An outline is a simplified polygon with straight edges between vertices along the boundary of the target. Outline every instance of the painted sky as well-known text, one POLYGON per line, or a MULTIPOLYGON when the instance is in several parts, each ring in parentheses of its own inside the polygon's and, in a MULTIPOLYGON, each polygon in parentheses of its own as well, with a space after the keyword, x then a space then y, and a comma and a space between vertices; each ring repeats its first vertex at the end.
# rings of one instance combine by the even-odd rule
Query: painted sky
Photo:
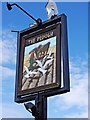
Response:
MULTIPOLYGON (((59 14, 65 13, 67 16, 68 34, 69 54, 70 73, 71 89, 70 93, 69 93, 48 98, 48 117, 53 118, 87 118, 88 116, 88 70, 87 66, 88 50, 88 3, 86 2, 58 2, 56 3, 58 8, 59 14)), ((27 118, 32 117, 30 113, 26 111, 23 105, 24 104, 16 104, 14 101, 15 81, 16 61, 17 41, 17 37, 16 33, 11 33, 11 30, 22 30, 29 27, 34 21, 27 16, 17 8, 13 7, 12 11, 8 11, 6 7, 6 3, 4 1, 2 4, 2 16, 1 15, 2 19, 2 38, 0 34, 0 38, 0 49, 0 53, 2 53, 2 56, 0 56, 0 70, 2 70, 2 81, 0 79, 0 87, 2 87, 2 91, 0 92, 0 96, 2 96, 2 103, 0 101, 0 106, 2 105, 2 117, 11 118, 23 118, 21 117, 27 118)), ((45 9, 46 2, 27 2, 29 3, 21 2, 15 2, 19 5, 26 10, 36 18, 40 17, 43 21, 47 20, 47 15, 45 9)))
POLYGON ((25 53, 23 54, 27 55, 25 54, 29 54, 29 52, 33 50, 33 49, 38 47, 40 45, 44 45, 48 43, 49 41, 50 43, 50 47, 54 46, 55 44, 56 46, 56 36, 51 38, 50 38, 46 40, 39 42, 29 46, 25 47, 25 53))

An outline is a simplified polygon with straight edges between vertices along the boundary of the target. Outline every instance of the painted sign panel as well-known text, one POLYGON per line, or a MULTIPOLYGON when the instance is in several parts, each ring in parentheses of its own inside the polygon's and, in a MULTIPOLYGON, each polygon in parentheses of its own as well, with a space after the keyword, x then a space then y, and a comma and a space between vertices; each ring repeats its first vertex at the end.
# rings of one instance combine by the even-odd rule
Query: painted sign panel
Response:
POLYGON ((56 36, 51 38, 50 38, 44 41, 39 42, 32 45, 27 46, 25 47, 24 56, 23 71, 22 86, 22 90, 30 89, 35 88, 40 86, 44 86, 49 84, 57 82, 56 81, 55 75, 56 69, 56 36))
POLYGON ((30 93, 34 93, 39 91, 43 91, 49 89, 55 88, 60 86, 60 75, 59 73, 57 77, 57 73, 58 69, 60 72, 60 66, 57 66, 58 61, 60 61, 60 39, 58 39, 58 34, 59 34, 60 37, 60 33, 58 33, 57 35, 57 31, 58 27, 60 30, 60 25, 54 25, 54 26, 47 29, 45 27, 43 30, 37 31, 35 33, 27 35, 24 35, 21 39, 22 42, 21 47, 21 58, 19 65, 20 63, 20 69, 19 74, 20 72, 19 83, 19 95, 22 95, 30 93), (58 58, 57 56, 58 53, 58 58))

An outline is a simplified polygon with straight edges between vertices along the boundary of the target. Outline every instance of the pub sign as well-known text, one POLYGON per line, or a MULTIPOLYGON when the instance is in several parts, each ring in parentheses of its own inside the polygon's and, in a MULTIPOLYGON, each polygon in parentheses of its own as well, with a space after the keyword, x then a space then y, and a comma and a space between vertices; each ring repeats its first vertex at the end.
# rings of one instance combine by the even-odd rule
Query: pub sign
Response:
POLYGON ((48 96, 49 96, 53 95, 62 91, 66 92, 69 91, 69 75, 68 62, 67 41, 67 37, 65 38, 66 30, 65 25, 62 24, 66 24, 65 21, 66 16, 65 15, 61 15, 54 18, 55 19, 48 20, 44 22, 39 26, 36 25, 19 32, 18 37, 18 41, 17 60, 16 81, 15 94, 15 101, 18 102, 23 102, 28 101, 28 98, 32 100, 38 92, 46 94, 48 96), (66 38, 66 45, 64 45, 65 40, 66 38), (65 74, 64 76, 64 72, 67 72, 65 74), (67 64, 67 65, 65 64, 66 62, 67 64), (66 67, 66 71, 65 70, 66 67), (66 79, 66 83, 65 81, 66 79))

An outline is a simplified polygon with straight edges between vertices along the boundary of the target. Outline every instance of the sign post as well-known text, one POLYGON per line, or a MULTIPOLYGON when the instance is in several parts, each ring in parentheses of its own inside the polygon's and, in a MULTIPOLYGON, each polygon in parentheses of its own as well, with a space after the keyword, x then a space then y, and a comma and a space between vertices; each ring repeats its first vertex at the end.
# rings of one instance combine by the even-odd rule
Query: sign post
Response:
POLYGON ((42 95, 38 93, 38 94, 35 100, 35 103, 37 107, 39 113, 38 117, 35 117, 35 120, 47 120, 47 97, 43 96, 42 95))

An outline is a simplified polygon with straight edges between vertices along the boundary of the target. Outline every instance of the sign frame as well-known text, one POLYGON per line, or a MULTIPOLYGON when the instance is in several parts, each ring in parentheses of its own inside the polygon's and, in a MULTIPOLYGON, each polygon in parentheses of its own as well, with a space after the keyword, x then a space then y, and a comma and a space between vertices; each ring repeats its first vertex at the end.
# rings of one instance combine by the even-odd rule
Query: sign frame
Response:
MULTIPOLYGON (((15 92, 15 102, 20 103, 28 101, 33 100, 35 99, 38 93, 39 92, 39 94, 41 94, 47 97, 59 94, 62 94, 70 91, 70 86, 69 71, 69 65, 68 50, 68 44, 67 29, 67 18, 65 14, 63 14, 61 15, 54 18, 55 19, 48 20, 44 22, 43 22, 41 26, 34 26, 32 27, 19 32, 18 36, 17 49, 17 63, 16 70, 17 68, 16 73, 16 77, 15 92), (19 67, 20 59, 20 53, 21 41, 21 37, 25 35, 38 30, 41 29, 45 28, 49 26, 53 26, 53 25, 56 26, 54 25, 59 24, 58 30, 59 28, 60 33, 56 35, 60 38, 59 39, 61 38, 61 46, 60 45, 59 47, 60 42, 59 40, 58 49, 61 50, 61 47, 62 45, 63 55, 63 80, 64 78, 63 86, 61 89, 60 86, 58 87, 41 91, 34 92, 33 92, 29 94, 18 94, 19 89, 18 86, 19 86, 18 83, 19 68, 20 66, 19 67)), ((60 68, 61 68, 61 63, 59 62, 61 62, 59 59, 58 64, 60 64, 60 66, 58 67, 59 69, 57 70, 61 71, 60 68)), ((58 81, 61 82, 59 81, 60 79, 61 74, 60 76, 58 71, 58 81)), ((57 55, 60 59, 61 57, 61 55, 59 51, 59 54, 57 55)))

